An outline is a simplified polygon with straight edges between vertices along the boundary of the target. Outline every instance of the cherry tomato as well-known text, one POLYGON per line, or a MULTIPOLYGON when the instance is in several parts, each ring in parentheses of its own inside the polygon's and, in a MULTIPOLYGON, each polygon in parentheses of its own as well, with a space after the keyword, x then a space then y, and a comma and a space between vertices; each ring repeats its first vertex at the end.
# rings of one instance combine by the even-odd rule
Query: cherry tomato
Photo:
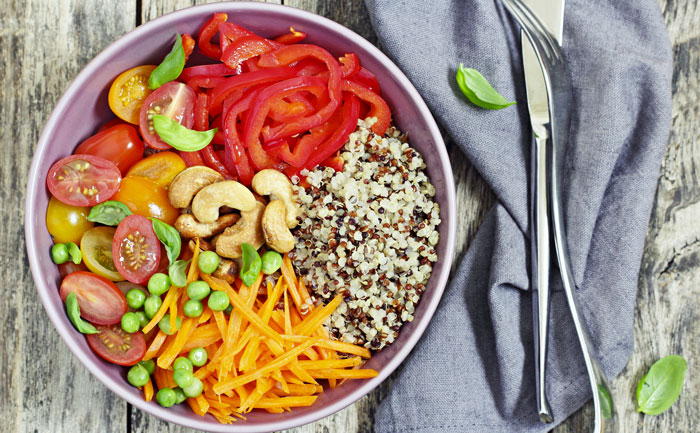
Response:
POLYGON ((143 284, 156 272, 160 263, 161 255, 160 242, 153 229, 151 220, 141 215, 130 215, 119 224, 115 233, 112 249, 115 265, 120 274, 129 281, 138 284, 143 284))
POLYGON ((64 203, 52 196, 47 207, 46 222, 48 231, 53 237, 55 243, 61 243, 72 242, 78 244, 85 232, 93 227, 94 223, 88 221, 87 217, 90 211, 90 207, 82 207, 74 206, 64 203))
POLYGON ((110 199, 119 188, 121 180, 120 171, 114 163, 98 156, 90 155, 71 155, 56 162, 49 170, 47 177, 47 186, 54 197, 67 204, 75 206, 91 206, 110 199))
POLYGON ((112 363, 125 366, 132 366, 142 359, 146 351, 146 346, 143 334, 140 332, 130 334, 121 329, 121 324, 116 324, 109 326, 97 326, 98 334, 90 334, 86 336, 87 341, 94 352, 104 359, 112 363))
POLYGON ((79 264, 75 264, 73 261, 69 260, 62 264, 58 265, 59 273, 62 279, 68 275, 74 272, 79 271, 89 271, 82 260, 79 264))
POLYGON ((108 97, 109 105, 113 112, 120 118, 132 124, 139 125, 139 116, 142 104, 151 93, 151 91, 148 86, 148 82, 151 72, 157 67, 153 65, 143 65, 128 70, 119 75, 111 85, 108 97))
POLYGON ((127 311, 127 305, 125 297, 114 283, 105 278, 89 272, 78 271, 70 274, 63 279, 60 289, 60 297, 64 302, 69 292, 74 292, 76 296, 82 317, 94 324, 106 325, 119 323, 123 314, 127 311))
POLYGON ((112 281, 123 281, 125 278, 119 274, 114 264, 112 253, 112 245, 116 228, 105 226, 99 226, 85 232, 80 242, 80 247, 83 260, 89 270, 98 275, 106 278, 112 281))
POLYGON ((135 176, 144 177, 152 180, 164 188, 168 188, 172 180, 175 176, 186 168, 185 162, 179 155, 173 152, 163 151, 152 155, 138 162, 128 171, 127 176, 135 176))
POLYGON ((113 200, 121 201, 135 214, 144 216, 157 218, 171 225, 173 225, 179 215, 179 211, 173 207, 170 203, 165 189, 151 180, 143 177, 135 176, 128 176, 123 179, 119 191, 113 196, 113 200))
POLYGON ((143 157, 144 145, 138 134, 137 130, 133 126, 125 124, 120 124, 97 133, 84 141, 78 146, 74 152, 76 154, 86 154, 98 156, 113 162, 119 169, 122 175, 126 173, 128 169, 143 157))
POLYGON ((100 126, 96 132, 97 133, 101 132, 114 126, 121 125, 126 125, 130 124, 126 122, 119 118, 114 117, 112 120, 108 121, 100 126))
POLYGON ((191 129, 194 123, 194 114, 193 109, 196 96, 194 90, 185 84, 177 82, 168 82, 160 87, 147 97, 141 108, 140 115, 140 128, 141 134, 148 145, 153 148, 158 149, 168 149, 172 147, 162 141, 155 132, 153 125, 152 116, 156 114, 165 115, 178 122, 184 126, 191 129))

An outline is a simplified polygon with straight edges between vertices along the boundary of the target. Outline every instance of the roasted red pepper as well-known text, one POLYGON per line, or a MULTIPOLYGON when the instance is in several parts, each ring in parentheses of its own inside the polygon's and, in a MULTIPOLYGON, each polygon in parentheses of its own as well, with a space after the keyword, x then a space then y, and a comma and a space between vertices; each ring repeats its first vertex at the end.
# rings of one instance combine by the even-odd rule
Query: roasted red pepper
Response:
POLYGON ((370 109, 368 117, 373 117, 378 120, 370 127, 374 133, 378 135, 384 135, 391 121, 391 112, 386 102, 377 94, 373 92, 368 88, 358 83, 351 80, 344 80, 342 86, 343 90, 354 94, 362 100, 370 104, 370 109))
POLYGON ((219 60, 221 56, 221 47, 211 44, 211 40, 219 30, 219 24, 227 21, 227 13, 215 13, 211 19, 202 27, 198 39, 198 45, 201 52, 206 56, 214 59, 219 60))
POLYGON ((277 37, 273 40, 282 44, 289 45, 297 43, 305 39, 307 34, 296 30, 292 27, 289 28, 289 33, 284 34, 277 37))

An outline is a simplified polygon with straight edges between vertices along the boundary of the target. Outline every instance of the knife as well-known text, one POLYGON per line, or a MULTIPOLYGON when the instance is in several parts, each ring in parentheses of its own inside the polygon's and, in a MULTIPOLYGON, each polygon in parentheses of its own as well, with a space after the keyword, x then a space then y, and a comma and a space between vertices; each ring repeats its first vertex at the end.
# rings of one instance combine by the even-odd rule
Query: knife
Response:
MULTIPOLYGON (((523 66, 525 78, 528 108, 533 132, 533 143, 531 149, 530 194, 531 204, 530 208, 531 272, 531 286, 533 290, 533 320, 538 414, 541 422, 550 424, 553 420, 546 394, 546 365, 550 298, 549 294, 550 262, 550 232, 547 165, 551 150, 548 145, 549 105, 544 77, 534 49, 521 30, 523 66)), ((564 0, 523 0, 541 20, 561 45, 563 26, 564 0)))

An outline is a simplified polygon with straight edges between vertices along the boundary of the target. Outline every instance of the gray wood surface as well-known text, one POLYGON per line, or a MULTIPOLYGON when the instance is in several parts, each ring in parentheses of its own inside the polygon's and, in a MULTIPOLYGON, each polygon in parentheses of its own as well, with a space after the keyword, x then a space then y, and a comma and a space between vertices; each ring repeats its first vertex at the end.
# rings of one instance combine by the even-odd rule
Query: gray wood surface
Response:
MULTIPOLYGON (((24 193, 30 160, 41 129, 57 100, 81 68, 103 48, 136 25, 171 11, 203 2, 191 0, 0 0, 0 201, 3 210, 0 231, 0 280, 4 283, 0 309, 0 432, 191 432, 131 408, 92 377, 70 353, 47 320, 33 286, 24 247, 23 226, 24 193)), ((659 0, 674 47, 673 116, 671 133, 660 176, 640 277, 635 324, 635 352, 624 372, 612 382, 620 432, 695 432, 700 424, 700 375, 693 374, 700 355, 700 284, 700 185, 696 179, 700 158, 700 2, 696 0, 659 0), (689 372, 681 399, 671 410, 659 416, 642 416, 635 411, 634 390, 640 377, 656 359, 671 353, 683 354, 689 361, 689 372)), ((462 254, 494 199, 491 193, 461 153, 449 145, 460 205, 457 256, 462 254)), ((374 408, 388 389, 387 383, 349 408, 311 425, 292 430, 296 432, 372 432, 374 408)), ((319 13, 343 24, 376 43, 363 1, 284 0, 285 4, 319 13)), ((589 404, 553 431, 559 433, 588 431, 592 408, 589 404)))

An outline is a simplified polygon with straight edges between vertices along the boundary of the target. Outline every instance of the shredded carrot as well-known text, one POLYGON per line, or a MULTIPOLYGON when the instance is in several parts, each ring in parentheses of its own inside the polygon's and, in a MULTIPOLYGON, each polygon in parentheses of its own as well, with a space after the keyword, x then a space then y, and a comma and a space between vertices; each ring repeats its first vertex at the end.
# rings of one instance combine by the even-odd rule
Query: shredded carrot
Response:
POLYGON ((316 396, 295 396, 291 397, 265 398, 256 403, 255 408, 269 408, 292 407, 300 407, 309 406, 313 404, 317 398, 316 396))
POLYGON ((302 304, 300 296, 297 290, 297 283, 292 266, 291 261, 286 253, 283 258, 281 269, 282 274, 287 283, 289 292, 294 302, 300 310, 302 304))
POLYGON ((203 416, 206 414, 209 409, 209 404, 203 394, 195 398, 188 398, 187 401, 190 406, 194 412, 198 415, 203 416))
POLYGON ((165 314, 168 310, 172 301, 176 296, 178 289, 180 289, 175 286, 171 286, 168 291, 164 300, 162 304, 156 313, 151 319, 151 321, 141 330, 145 334, 155 327, 165 314))
POLYGON ((143 360, 149 360, 155 357, 161 347, 167 338, 166 334, 159 330, 157 334, 154 338, 145 354, 144 355, 143 360))
POLYGON ((323 323, 335 310, 339 306, 343 299, 341 295, 337 295, 334 299, 321 309, 320 309, 319 313, 313 316, 307 316, 299 325, 295 326, 294 333, 298 335, 309 335, 323 323))
POLYGON ((152 382, 150 377, 149 376, 148 380, 144 386, 143 385, 144 398, 147 402, 151 401, 154 394, 154 390, 152 382))
MULTIPOLYGON (((357 355, 366 358, 370 358, 371 354, 369 349, 349 343, 346 343, 334 340, 326 339, 321 339, 318 343, 319 347, 335 350, 342 353, 357 355)), ((308 340, 312 337, 307 337, 295 335, 282 335, 282 338, 286 340, 290 340, 294 342, 303 342, 308 340)))
POLYGON ((377 376, 378 372, 372 369, 323 369, 321 370, 308 370, 309 374, 315 378, 321 378, 325 379, 329 378, 344 379, 350 378, 355 379, 360 379, 371 378, 377 376))
POLYGON ((161 368, 168 369, 175 359, 182 350, 195 328, 197 320, 196 318, 186 318, 183 322, 180 330, 177 332, 176 337, 160 356, 158 358, 157 365, 161 368))

